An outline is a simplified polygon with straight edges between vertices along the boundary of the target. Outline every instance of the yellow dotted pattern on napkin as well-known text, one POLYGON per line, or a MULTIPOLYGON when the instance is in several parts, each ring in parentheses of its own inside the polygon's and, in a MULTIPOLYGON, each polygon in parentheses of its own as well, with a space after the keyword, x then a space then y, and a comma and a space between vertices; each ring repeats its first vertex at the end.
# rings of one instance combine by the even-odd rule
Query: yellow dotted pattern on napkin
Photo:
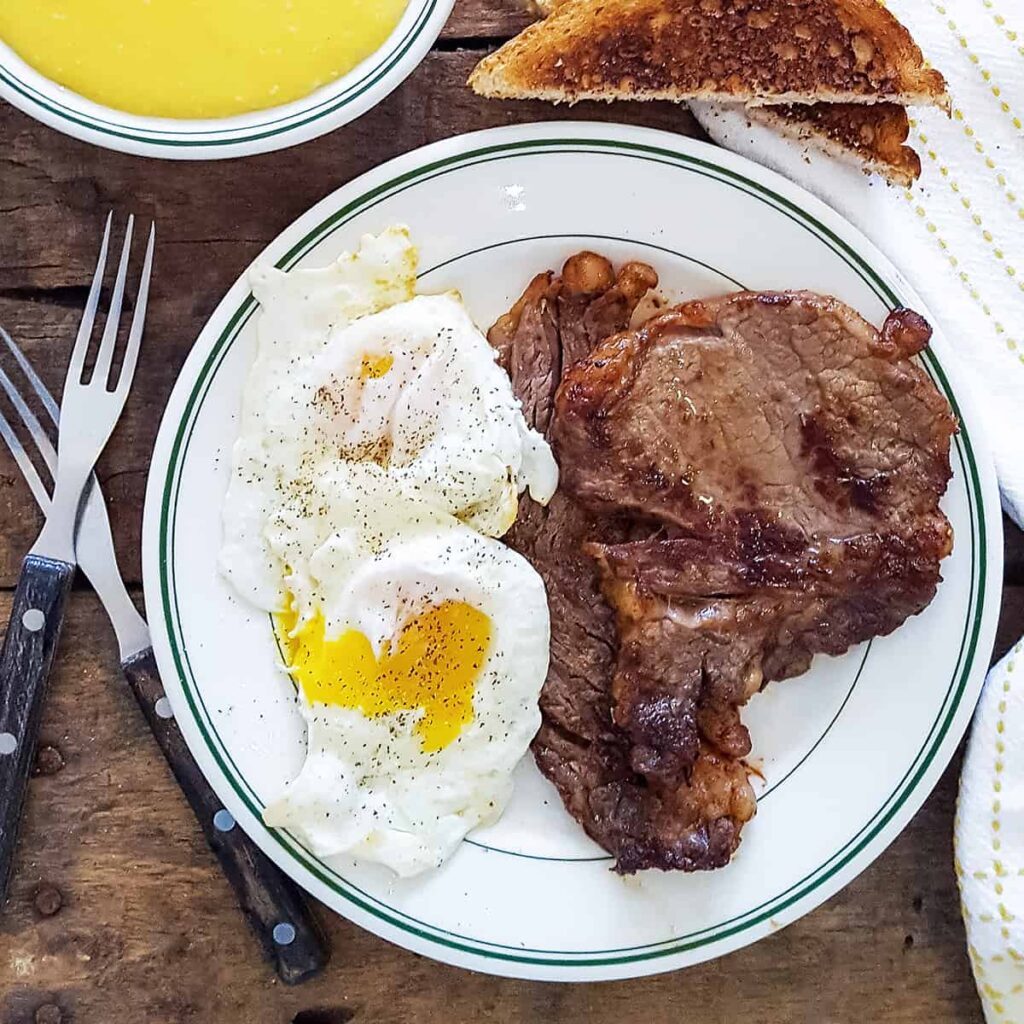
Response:
MULTIPOLYGON (((965 51, 971 64, 977 67, 992 94, 998 101, 1002 112, 1010 117, 1011 122, 1018 131, 1024 131, 1024 124, 1004 98, 1001 87, 994 79, 990 71, 982 66, 980 59, 971 49, 966 37, 961 33, 955 21, 949 18, 946 25, 957 39, 961 48, 965 51)), ((947 9, 942 5, 933 1, 932 5, 937 12, 944 17, 948 16, 947 9)))
MULTIPOLYGON (((1011 676, 1015 669, 1015 659, 1024 652, 1024 645, 1019 641, 1006 665, 1006 674, 1000 686, 1002 691, 997 707, 996 734, 990 827, 991 871, 975 870, 971 876, 978 881, 991 882, 995 896, 1001 938, 1005 941, 1005 954, 994 954, 986 960, 972 943, 968 943, 968 951, 979 988, 987 999, 1000 1024, 1021 1024, 1006 1016, 1005 1000, 1008 993, 994 987, 985 965, 1000 964, 1010 961, 1024 968, 1024 954, 1009 944, 1011 934, 1008 925, 1016 919, 1003 902, 1004 888, 1003 880, 1013 873, 1019 876, 1024 875, 1024 867, 1011 873, 1002 858, 1001 821, 1005 747, 1002 737, 1005 731, 1006 702, 1011 690, 1011 676)), ((976 916, 978 921, 986 925, 996 924, 996 915, 983 913, 976 916)), ((959 858, 955 855, 954 866, 958 879, 963 879, 964 871, 959 858)), ((1024 991, 1024 984, 1017 983, 1011 988, 1009 994, 1016 995, 1024 991)), ((965 920, 972 920, 973 916, 961 900, 961 906, 965 920)))
MULTIPOLYGON (((993 173, 1001 192, 1008 203, 1012 206, 1020 220, 1024 220, 1024 206, 1021 206, 1017 194, 1010 189, 1005 174, 997 165, 987 151, 984 145, 977 137, 974 129, 967 120, 962 110, 954 104, 952 108, 951 115, 956 122, 960 124, 966 137, 972 140, 974 150, 977 155, 982 157, 986 168, 993 173)), ((910 118, 911 127, 916 130, 918 126, 916 119, 910 118)), ((949 173, 944 169, 943 174, 949 173)))
MULTIPOLYGON (((927 147, 926 151, 929 159, 939 167, 941 176, 951 190, 959 199, 961 205, 969 217, 974 227, 978 230, 998 261, 1003 264, 1007 276, 1017 279, 1017 269, 1008 262, 1003 248, 997 244, 991 231, 985 226, 981 217, 974 209, 971 200, 958 181, 951 177, 950 169, 942 163, 935 150, 930 147, 928 137, 922 132, 918 132, 918 138, 927 147)), ((1024 280, 1017 280, 1017 287, 1024 292, 1024 280)), ((1024 219, 1024 210, 1019 210, 1020 215, 1024 219)))
POLYGON ((949 244, 938 232, 938 227, 929 216, 919 197, 908 189, 904 189, 902 195, 911 206, 918 217, 924 221, 928 232, 932 235, 952 268, 957 271, 959 279, 967 292, 986 316, 992 320, 995 333, 1003 338, 1008 349, 1017 353, 1019 361, 1024 365, 1024 352, 1017 352, 1019 344, 1015 338, 1007 336, 1005 326, 994 318, 991 308, 984 300, 966 272, 960 266, 959 260, 950 250, 949 244))
POLYGON ((996 9, 993 0, 982 0, 983 5, 991 14, 996 25, 1001 29, 1008 40, 1012 43, 1016 45, 1017 51, 1021 56, 1024 56, 1024 45, 1020 44, 1018 33, 1008 28, 1006 20, 996 9))

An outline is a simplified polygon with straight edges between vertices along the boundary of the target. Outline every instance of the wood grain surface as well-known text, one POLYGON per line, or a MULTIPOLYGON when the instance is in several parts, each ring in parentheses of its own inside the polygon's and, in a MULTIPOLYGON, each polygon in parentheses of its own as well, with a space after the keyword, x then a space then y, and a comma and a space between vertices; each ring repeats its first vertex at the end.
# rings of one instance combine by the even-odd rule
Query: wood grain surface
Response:
MULTIPOLYGON (((53 674, 8 905, 0 913, 0 1024, 185 1024, 437 1024, 466 1021, 611 1024, 634 1019, 659 1024, 694 1018, 703 1022, 973 1024, 982 1020, 967 962, 951 861, 951 834, 958 765, 954 764, 907 830, 870 869, 826 905, 769 939, 708 965, 647 980, 578 986, 500 980, 446 967, 395 948, 318 907, 335 951, 325 974, 293 990, 279 984, 263 959, 122 678, 109 625, 89 590, 73 591, 58 664, 53 674)), ((352 125, 296 149, 238 161, 166 164, 104 151, 54 133, 7 106, 0 106, 0 318, 58 392, 87 287, 102 215, 110 208, 158 220, 159 240, 147 331, 136 387, 100 466, 125 578, 138 585, 141 512, 149 456, 164 403, 195 336, 225 290, 267 242, 323 195, 385 159, 439 138, 500 124, 559 117, 622 120, 688 133, 696 131, 686 112, 668 104, 580 105, 571 109, 480 101, 463 84, 478 57, 531 20, 517 0, 462 0, 433 53, 389 99, 352 125)), ((19 563, 41 524, 30 496, 5 452, 0 454, 0 621, 6 621, 19 563)), ((1024 634, 1024 535, 1008 524, 1006 585, 998 652, 1024 634)))

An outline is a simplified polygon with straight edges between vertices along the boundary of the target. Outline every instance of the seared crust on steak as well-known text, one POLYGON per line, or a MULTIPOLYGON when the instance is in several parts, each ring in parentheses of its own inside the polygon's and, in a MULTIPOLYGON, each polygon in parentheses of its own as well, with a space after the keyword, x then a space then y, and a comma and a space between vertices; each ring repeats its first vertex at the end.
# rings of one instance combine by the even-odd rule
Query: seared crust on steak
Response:
POLYGON ((567 372, 558 394, 558 416, 553 435, 560 456, 562 486, 588 504, 653 517, 702 537, 758 520, 762 526, 749 532, 776 547, 791 535, 798 540, 820 534, 846 538, 920 513, 933 515, 950 476, 949 441, 956 425, 948 405, 922 368, 909 360, 926 345, 931 330, 919 315, 906 309, 892 312, 879 332, 839 300, 803 292, 743 293, 687 303, 646 322, 639 330, 607 338, 588 358, 567 372))
MULTIPOLYGON (((614 855, 619 872, 654 867, 689 871, 724 866, 738 845, 741 827, 754 813, 754 797, 742 765, 706 744, 697 754, 687 783, 665 787, 653 784, 631 769, 629 739, 612 721, 612 681, 618 648, 615 615, 603 598, 597 562, 583 550, 586 541, 627 542, 632 535, 628 525, 606 515, 591 513, 560 490, 545 508, 524 497, 516 523, 504 540, 531 560, 545 582, 551 614, 551 668, 540 698, 542 725, 532 746, 538 766, 557 788, 568 810, 597 842, 614 855)), ((548 426, 561 370, 586 355, 599 340, 625 329, 644 294, 658 282, 653 270, 644 264, 627 264, 616 274, 606 258, 582 252, 567 261, 560 276, 548 272, 535 277, 520 300, 488 332, 531 424, 542 431, 548 426)))
POLYGON ((948 405, 922 369, 910 360, 927 342, 931 328, 909 309, 891 312, 880 332, 839 301, 807 293, 741 293, 683 305, 605 342, 565 374, 557 396, 553 429, 563 489, 587 506, 652 519, 675 536, 618 545, 587 545, 602 569, 604 595, 617 611, 621 648, 613 686, 615 723, 631 738, 633 769, 667 784, 686 777, 701 743, 700 710, 710 708, 724 728, 724 752, 744 756, 746 735, 735 710, 768 681, 805 672, 816 653, 841 654, 855 643, 890 632, 929 604, 939 580, 939 562, 951 549, 951 529, 937 505, 950 476, 949 443, 956 424, 948 405))
POLYGON ((546 509, 526 500, 507 542, 528 557, 545 579, 551 612, 552 661, 541 697, 543 724, 533 745, 537 763, 589 834, 616 857, 616 868, 708 869, 727 863, 756 807, 743 761, 751 744, 738 710, 765 682, 804 673, 817 653, 840 654, 863 639, 888 633, 931 601, 953 538, 938 503, 948 481, 953 414, 922 369, 909 360, 926 345, 931 329, 917 313, 896 309, 878 331, 841 302, 807 292, 742 293, 682 304, 629 331, 625 327, 654 272, 633 263, 619 272, 591 253, 568 262, 561 278, 542 274, 490 333, 532 423, 544 425, 561 464, 561 487, 546 509))
POLYGON ((590 353, 593 343, 625 329, 639 300, 658 282, 652 268, 642 263, 626 263, 616 275, 609 260, 585 250, 567 259, 559 278, 550 271, 536 275, 516 304, 491 327, 487 336, 513 381, 528 422, 543 433, 549 426, 555 389, 559 384, 563 366, 567 368, 590 353))

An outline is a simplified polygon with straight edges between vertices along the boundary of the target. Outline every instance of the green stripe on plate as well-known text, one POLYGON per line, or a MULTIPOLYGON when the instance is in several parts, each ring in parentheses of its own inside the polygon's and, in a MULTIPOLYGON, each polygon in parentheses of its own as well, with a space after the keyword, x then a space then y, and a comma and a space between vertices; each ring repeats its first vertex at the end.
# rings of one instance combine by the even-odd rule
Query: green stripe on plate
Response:
MULTIPOLYGON (((650 944, 614 949, 575 951, 531 949, 487 942, 435 927, 410 916, 363 891, 314 856, 291 835, 274 829, 266 832, 297 863, 335 893, 389 925, 431 943, 487 958, 545 966, 594 967, 637 962, 677 954, 733 936, 769 919, 805 897, 833 877, 874 839, 905 803, 932 762, 957 712, 975 655, 984 608, 987 546, 980 481, 970 438, 963 426, 954 446, 967 486, 971 520, 971 595, 959 655, 942 704, 926 738, 906 773, 874 817, 826 862, 781 893, 742 914, 699 931, 650 944)), ((845 262, 890 310, 901 304, 898 297, 862 256, 824 225, 783 196, 743 175, 693 156, 650 145, 599 139, 557 138, 486 146, 419 167, 365 192, 316 225, 278 261, 277 266, 286 270, 354 217, 409 188, 480 163, 553 153, 600 153, 655 162, 714 179, 764 203, 814 235, 845 262)), ((251 293, 241 302, 212 347, 192 389, 174 437, 162 494, 159 530, 160 594, 172 655, 187 702, 210 753, 242 803, 259 819, 262 806, 228 754, 197 689, 182 636, 173 581, 174 549, 173 520, 181 482, 181 474, 198 413, 227 351, 257 308, 251 293)), ((959 409, 939 361, 928 351, 923 364, 959 415, 959 409)))

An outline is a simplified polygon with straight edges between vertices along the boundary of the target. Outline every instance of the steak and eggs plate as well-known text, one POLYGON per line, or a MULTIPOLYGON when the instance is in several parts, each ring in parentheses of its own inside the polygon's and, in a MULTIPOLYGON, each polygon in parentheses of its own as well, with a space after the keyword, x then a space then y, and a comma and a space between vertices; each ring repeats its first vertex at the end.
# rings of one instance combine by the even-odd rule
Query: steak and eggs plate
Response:
POLYGON ((242 596, 274 616, 285 662, 294 676, 309 736, 303 770, 265 811, 266 822, 295 831, 320 856, 344 852, 382 862, 404 876, 439 864, 471 828, 498 815, 510 795, 510 774, 539 726, 537 697, 548 664, 548 617, 542 582, 525 559, 496 540, 515 519, 519 492, 528 485, 535 501, 546 502, 556 487, 556 469, 546 442, 527 427, 504 374, 456 295, 414 296, 416 254, 405 231, 392 228, 325 269, 284 273, 270 267, 252 271, 252 287, 262 309, 258 352, 246 386, 224 515, 221 569, 242 596))
POLYGON ((663 308, 653 267, 579 252, 557 273, 543 270, 484 338, 456 294, 415 295, 416 253, 404 229, 391 228, 323 270, 253 270, 252 289, 261 306, 258 353, 247 383, 225 509, 221 569, 241 596, 269 613, 307 725, 307 756, 299 774, 265 810, 265 821, 298 834, 318 856, 346 852, 409 875, 440 864, 472 829, 499 816, 511 792, 511 772, 528 747, 570 813, 625 873, 647 868, 694 870, 723 867, 756 809, 741 707, 766 684, 805 672, 813 659, 892 631, 930 603, 953 538, 938 504, 950 475, 951 410, 913 358, 931 333, 918 315, 898 309, 877 330, 836 299, 804 292, 742 292, 663 308))

